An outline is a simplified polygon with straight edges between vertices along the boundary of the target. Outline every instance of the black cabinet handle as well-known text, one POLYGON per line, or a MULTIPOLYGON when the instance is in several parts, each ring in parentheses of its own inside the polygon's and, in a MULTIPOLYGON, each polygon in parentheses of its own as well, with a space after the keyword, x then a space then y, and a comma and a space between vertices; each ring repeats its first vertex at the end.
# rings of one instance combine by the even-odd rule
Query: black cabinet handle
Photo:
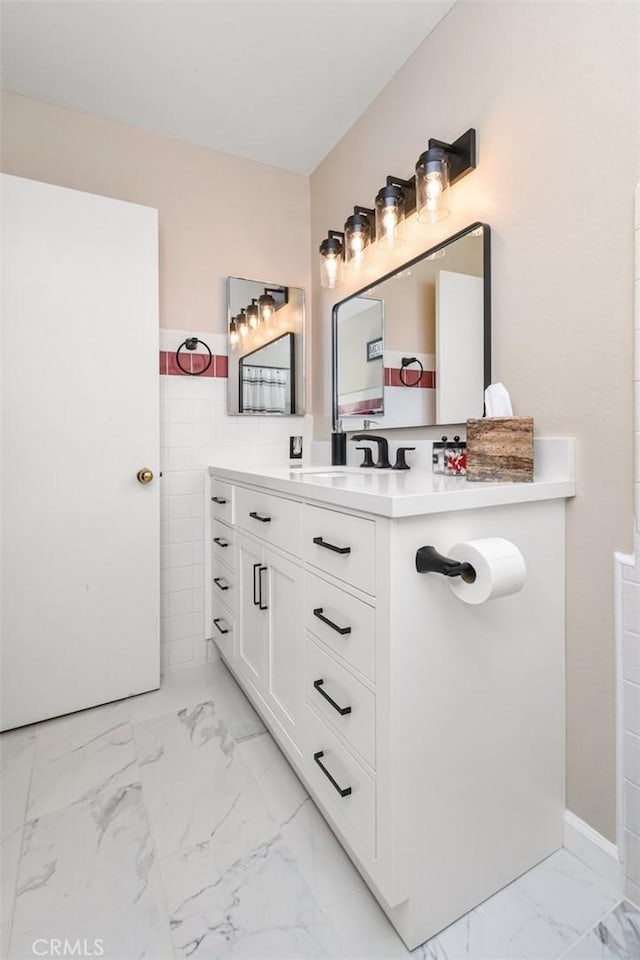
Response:
POLYGON ((269 608, 265 602, 263 605, 263 588, 262 573, 267 570, 267 566, 259 566, 258 574, 259 594, 259 609, 265 611, 269 608))
POLYGON ((221 619, 223 618, 215 618, 214 617, 213 622, 216 627, 221 634, 226 634, 230 632, 231 631, 227 628, 228 629, 223 629, 220 625, 221 619))
POLYGON ((227 502, 226 498, 216 497, 215 496, 211 498, 212 501, 218 504, 223 505, 227 503, 227 502))
POLYGON ((260 563, 254 563, 253 566, 253 603, 255 606, 259 606, 261 601, 258 598, 257 592, 256 577, 256 573, 260 567, 260 563))
POLYGON ((339 547, 334 545, 327 542, 321 537, 313 537, 313 543, 317 545, 325 548, 339 554, 348 554, 352 551, 350 547, 339 547))
POLYGON ((271 517, 267 516, 263 516, 259 514, 255 511, 249 513, 250 517, 263 523, 267 523, 271 522, 271 517))
POLYGON ((216 577, 212 580, 220 590, 225 591, 229 590, 229 584, 221 578, 216 577))
POLYGON ((229 542, 223 539, 218 537, 214 537, 212 541, 222 548, 225 548, 229 546, 229 542))
POLYGON ((342 788, 326 768, 321 762, 321 758, 325 755, 323 750, 314 753, 313 758, 316 763, 334 787, 341 797, 345 797, 351 795, 352 791, 351 787, 342 788))
POLYGON ((315 608, 313 611, 314 616, 319 619, 335 631, 341 635, 347 635, 351 633, 351 627, 341 627, 334 623, 330 619, 323 615, 323 608, 315 608))
POLYGON ((322 687, 324 683, 323 679, 314 680, 313 686, 324 699, 342 716, 349 715, 352 711, 351 706, 341 707, 326 692, 322 687))

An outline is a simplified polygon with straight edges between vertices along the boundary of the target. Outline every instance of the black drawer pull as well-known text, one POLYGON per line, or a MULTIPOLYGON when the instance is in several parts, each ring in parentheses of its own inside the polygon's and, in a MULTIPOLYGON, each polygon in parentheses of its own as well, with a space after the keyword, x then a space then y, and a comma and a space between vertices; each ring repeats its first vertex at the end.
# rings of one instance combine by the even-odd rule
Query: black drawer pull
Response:
POLYGON ((229 542, 223 539, 218 537, 214 537, 212 541, 222 548, 225 548, 229 546, 229 542))
POLYGON ((216 497, 215 496, 210 499, 217 504, 222 505, 226 504, 227 502, 226 498, 216 497))
POLYGON ((351 627, 340 627, 325 616, 323 614, 323 607, 313 609, 313 614, 319 619, 334 630, 341 635, 347 635, 351 633, 351 627))
POLYGON ((327 542, 321 537, 313 537, 313 543, 317 545, 325 548, 339 554, 348 554, 352 551, 350 547, 339 547, 334 545, 327 542))
POLYGON ((325 755, 323 750, 314 753, 313 758, 322 771, 334 787, 341 797, 345 797, 351 795, 352 791, 352 787, 342 788, 321 762, 321 758, 325 755))
POLYGON ((259 514, 255 511, 249 513, 250 517, 263 523, 267 523, 271 522, 271 517, 267 516, 263 516, 259 514))
POLYGON ((230 632, 229 628, 225 629, 224 629, 220 626, 221 618, 215 618, 214 617, 213 622, 216 627, 221 634, 226 634, 230 632))
POLYGON ((323 679, 314 680, 313 686, 324 699, 342 716, 349 715, 352 711, 351 706, 341 707, 331 698, 322 687, 324 683, 323 679))
POLYGON ((229 584, 221 578, 216 577, 212 580, 220 590, 225 591, 229 590, 229 584))

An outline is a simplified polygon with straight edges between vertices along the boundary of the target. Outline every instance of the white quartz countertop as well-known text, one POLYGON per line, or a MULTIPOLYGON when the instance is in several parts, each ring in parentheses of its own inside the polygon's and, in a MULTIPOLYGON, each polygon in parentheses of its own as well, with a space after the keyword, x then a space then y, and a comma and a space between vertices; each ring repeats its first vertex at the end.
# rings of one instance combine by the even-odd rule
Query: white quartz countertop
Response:
POLYGON ((469 482, 464 479, 433 474, 430 470, 417 468, 401 471, 322 466, 248 468, 243 466, 209 466, 209 473, 229 482, 264 488, 279 494, 393 518, 407 517, 433 513, 570 497, 575 496, 575 481, 569 476, 540 477, 529 483, 469 482))

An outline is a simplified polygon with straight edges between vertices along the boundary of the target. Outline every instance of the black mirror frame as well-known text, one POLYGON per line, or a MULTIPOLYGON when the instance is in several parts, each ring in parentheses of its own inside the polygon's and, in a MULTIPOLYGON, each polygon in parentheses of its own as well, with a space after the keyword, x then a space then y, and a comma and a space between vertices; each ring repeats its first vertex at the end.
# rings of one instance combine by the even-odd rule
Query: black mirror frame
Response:
MULTIPOLYGON (((491 383, 491 349, 492 345, 491 312, 491 230, 489 225, 483 222, 477 221, 420 254, 351 294, 335 304, 332 309, 331 361, 332 393, 332 430, 336 430, 338 401, 337 390, 338 377, 337 332, 338 309, 347 302, 371 290, 373 286, 380 284, 428 257, 443 248, 481 228, 483 232, 484 330, 484 389, 491 383)), ((433 424, 433 426, 447 426, 444 424, 433 424)))

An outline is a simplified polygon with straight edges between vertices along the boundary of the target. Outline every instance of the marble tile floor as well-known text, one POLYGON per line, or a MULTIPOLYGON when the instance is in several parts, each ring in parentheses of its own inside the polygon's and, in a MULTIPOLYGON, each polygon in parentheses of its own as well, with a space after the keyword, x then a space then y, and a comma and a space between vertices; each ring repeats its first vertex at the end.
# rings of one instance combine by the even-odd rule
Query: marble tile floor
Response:
MULTIPOLYGON (((15 960, 50 954, 50 940, 68 941, 77 956, 102 956, 109 960, 173 960, 195 956, 196 960, 304 960, 323 957, 338 960, 398 960, 409 955, 252 708, 222 663, 215 662, 170 673, 159 691, 8 733, 0 736, 2 913, 0 957, 15 960)), ((640 911, 618 897, 608 883, 567 852, 561 850, 412 953, 419 960, 628 960, 640 958, 640 911)))

